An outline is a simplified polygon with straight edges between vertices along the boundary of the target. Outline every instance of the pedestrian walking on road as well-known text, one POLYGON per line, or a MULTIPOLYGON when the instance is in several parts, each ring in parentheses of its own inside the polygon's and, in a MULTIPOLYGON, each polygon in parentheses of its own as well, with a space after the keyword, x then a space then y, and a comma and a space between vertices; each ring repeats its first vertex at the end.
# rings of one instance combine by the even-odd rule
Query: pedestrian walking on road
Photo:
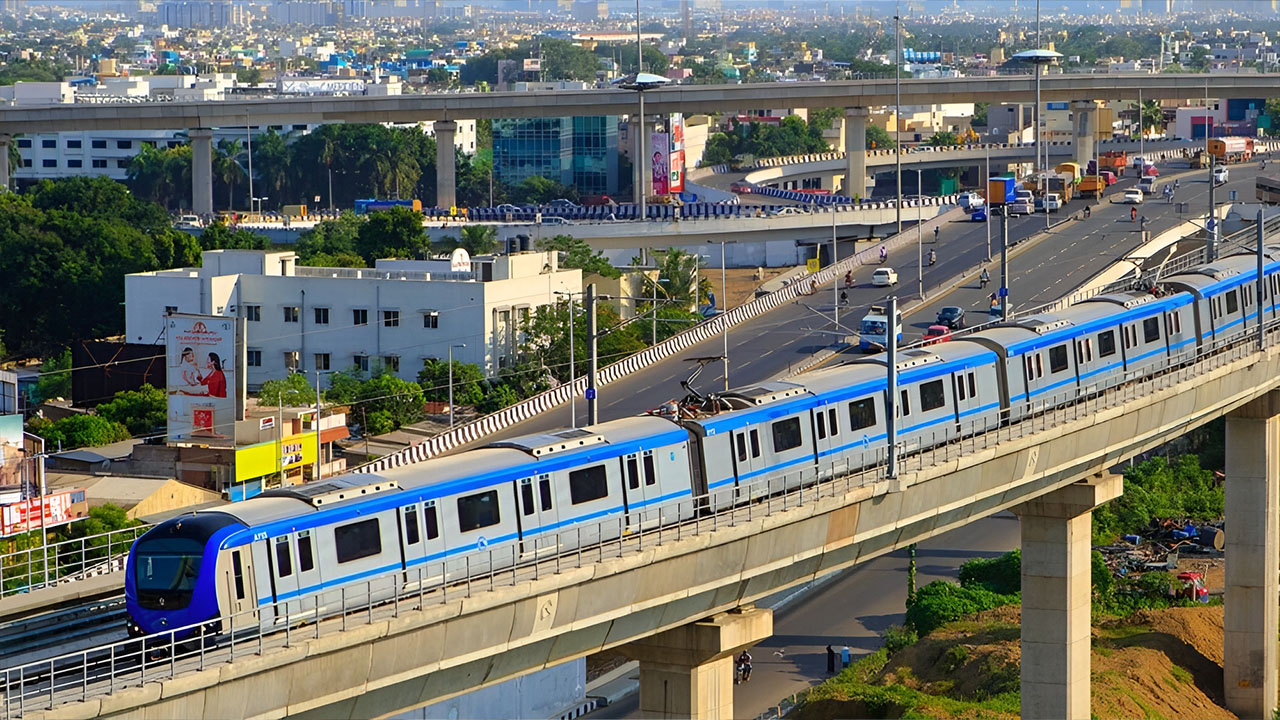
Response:
POLYGON ((832 646, 829 643, 826 647, 827 655, 827 674, 833 674, 836 672, 836 654, 832 646))
POLYGON ((934 241, 936 244, 939 240, 940 232, 940 226, 935 226, 933 231, 934 237, 934 241))
POLYGON ((1131 207, 1131 222, 1137 222, 1137 211, 1136 207, 1131 207))
POLYGON ((846 272, 844 280, 844 285, 846 289, 852 287, 852 271, 850 270, 846 272))
POLYGON ((847 668, 851 661, 851 652, 849 647, 846 643, 841 650, 842 667, 847 668))

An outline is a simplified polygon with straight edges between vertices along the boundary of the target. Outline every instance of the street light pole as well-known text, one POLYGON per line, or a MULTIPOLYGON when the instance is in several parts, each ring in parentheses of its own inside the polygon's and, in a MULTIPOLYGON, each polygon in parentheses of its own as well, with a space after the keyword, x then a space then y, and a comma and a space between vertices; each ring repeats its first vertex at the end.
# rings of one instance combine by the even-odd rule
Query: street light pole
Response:
POLYGON ((571 428, 576 428, 576 393, 573 389, 573 383, 576 378, 575 369, 575 361, 576 347, 574 338, 575 308, 572 292, 556 291, 555 295, 564 295, 568 299, 569 323, 569 384, 571 388, 570 398, 571 428))
MULTIPOLYGON (((916 225, 917 233, 918 277, 918 294, 921 300, 924 301, 923 278, 922 232, 922 213, 919 199, 917 197, 917 221, 916 225)), ((922 171, 917 167, 916 171, 917 175, 917 195, 922 195, 922 171)))
POLYGON ((999 301, 1001 310, 1001 320, 1007 320, 1008 314, 1009 291, 1008 284, 1008 228, 1007 224, 1008 208, 1007 204, 1002 207, 1001 238, 1001 284, 999 301))
MULTIPOLYGON (((833 269, 838 261, 838 254, 837 231, 835 209, 832 207, 832 256, 830 264, 833 269)), ((840 284, 833 271, 834 320, 837 331, 839 328, 839 317, 840 307, 839 288, 840 284)))
POLYGON ((901 76, 902 53, 901 32, 900 0, 895 5, 895 37, 896 41, 895 74, 895 109, 894 113, 895 137, 895 166, 897 199, 896 200, 896 211, 897 233, 902 234, 902 202, 901 161, 902 157, 901 142, 901 76))
POLYGON ((450 429, 454 428, 455 412, 453 394, 453 348, 466 348, 466 344, 452 344, 449 346, 448 357, 449 361, 448 374, 449 381, 448 386, 449 414, 450 429))
POLYGON ((721 320, 723 347, 724 389, 729 391, 729 365, 727 340, 728 332, 728 321, 724 316, 727 311, 727 302, 726 243, 722 238, 721 246, 722 293, 721 298, 721 320))
POLYGON ((587 325, 589 348, 588 386, 586 392, 588 412, 588 425, 595 425, 599 423, 598 410, 597 387, 597 341, 598 337, 596 303, 597 298, 595 284, 589 284, 586 289, 585 296, 585 310, 587 314, 587 325))
POLYGON ((985 219, 984 224, 986 232, 986 261, 990 262, 992 255, 992 251, 990 225, 990 215, 993 209, 993 205, 990 196, 990 142, 988 142, 986 148, 985 185, 986 191, 984 195, 986 197, 985 210, 985 219))

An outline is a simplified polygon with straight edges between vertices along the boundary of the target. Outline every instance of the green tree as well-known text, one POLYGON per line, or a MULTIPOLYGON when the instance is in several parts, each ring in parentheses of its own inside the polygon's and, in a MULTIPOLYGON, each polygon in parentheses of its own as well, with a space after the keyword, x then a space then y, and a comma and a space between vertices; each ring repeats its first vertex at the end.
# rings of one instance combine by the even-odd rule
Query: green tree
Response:
POLYGON ((933 146, 955 146, 961 144, 959 136, 955 133, 948 131, 940 131, 935 133, 929 138, 928 143, 933 146))
MULTIPOLYGON (((455 404, 471 406, 479 405, 485 394, 483 370, 479 366, 454 360, 453 365, 453 392, 455 404)), ((449 361, 430 358, 424 361, 423 368, 419 371, 417 381, 422 386, 424 398, 431 401, 447 402, 449 395, 449 361)))
POLYGON ((737 144, 734 137, 721 132, 713 134, 709 137, 705 147, 701 165, 705 167, 731 163, 737 153, 737 144))
POLYGON ((990 102, 976 102, 975 109, 971 122, 971 126, 979 126, 986 127, 988 123, 988 114, 990 102))
POLYGON ((424 400, 422 388, 416 383, 403 380, 389 372, 382 371, 360 384, 353 405, 360 408, 367 414, 368 422, 367 432, 375 435, 390 432, 403 426, 421 421, 424 417, 424 400))
POLYGON ((43 402, 57 398, 71 398, 72 392, 72 375, 71 371, 72 363, 71 353, 69 349, 64 349, 47 359, 41 368, 41 373, 36 385, 36 394, 38 401, 43 402))
POLYGON ((579 197, 577 190, 571 186, 567 186, 553 180, 539 176, 530 176, 510 190, 510 195, 514 203, 521 204, 545 204, 557 199, 567 199, 571 201, 577 201, 579 197))
MULTIPOLYGON (((672 302, 675 307, 691 309, 709 299, 707 294, 711 289, 710 279, 697 272, 701 265, 701 257, 674 248, 660 253, 658 282, 655 294, 672 302)), ((646 278, 646 295, 652 295, 655 291, 652 278, 646 278)))
POLYGON ((920 589, 906 611, 905 622, 922 637, 945 624, 982 611, 1019 602, 1019 596, 1015 594, 998 594, 980 587, 961 587, 945 581, 935 581, 920 589))
POLYGON ((495 228, 491 225, 470 224, 463 227, 461 232, 462 236, 460 244, 471 256, 492 254, 498 247, 495 228))
POLYGON ((76 414, 51 422, 29 424, 30 431, 44 438, 50 449, 57 448, 67 450, 76 448, 101 446, 129 439, 130 435, 129 430, 122 424, 92 414, 76 414))
POLYGON ((285 136, 273 130, 268 131, 253 138, 252 147, 253 169, 256 176, 254 190, 255 194, 266 199, 265 207, 277 207, 292 203, 296 198, 296 185, 293 181, 293 176, 299 170, 295 166, 293 152, 285 136))
POLYGON ((191 149, 189 145, 183 145, 173 148, 160 149, 144 143, 139 152, 131 160, 127 171, 129 188, 137 195, 171 209, 190 207, 191 177, 191 149))
POLYGON ((239 161, 239 157, 244 151, 244 147, 238 140, 224 139, 218 142, 213 160, 213 171, 216 180, 225 186, 227 194, 227 203, 226 210, 231 211, 235 206, 234 193, 236 185, 247 180, 247 176, 239 161))
POLYGON ((866 129, 866 149, 887 149, 895 147, 896 143, 893 136, 887 130, 874 125, 868 125, 866 129))
POLYGON ((1143 133, 1150 135, 1152 131, 1158 128, 1162 133, 1164 128, 1164 122, 1163 111, 1158 100, 1147 100, 1142 104, 1140 116, 1141 129, 1143 133))
POLYGON ((204 229, 199 238, 200 245, 203 250, 226 249, 246 249, 269 250, 272 246, 270 239, 264 235, 238 228, 233 230, 220 221, 215 222, 204 229))
POLYGON ((316 389, 304 373, 293 372, 282 378, 273 378, 263 382, 258 393, 259 404, 263 406, 282 407, 297 407, 314 406, 316 402, 316 389))
POLYGON ((1093 514, 1093 531, 1096 544, 1106 544, 1123 534, 1140 534, 1146 532, 1151 522, 1168 519, 1216 520, 1222 516, 1224 508, 1224 491, 1215 481, 1211 472, 1200 467, 1198 456, 1188 454, 1177 458, 1171 463, 1162 457, 1156 457, 1127 469, 1125 473, 1125 493, 1118 498, 1095 510, 1093 514))
POLYGON ((98 416, 125 426, 131 435, 140 436, 164 430, 167 424, 167 396, 164 390, 158 389, 147 383, 137 390, 129 390, 117 392, 112 400, 97 406, 96 411, 98 416))
POLYGON ((976 558, 965 562, 960 566, 958 579, 962 587, 980 587, 999 594, 1012 594, 1020 591, 1021 577, 1020 573, 1021 565, 1020 550, 1014 550, 994 558, 976 558))
POLYGON ((505 384, 498 384, 492 386, 477 406, 477 410, 486 414, 495 412, 521 401, 521 396, 512 388, 505 384))
POLYGON ((236 78, 238 83, 245 84, 256 84, 261 83, 263 79, 261 69, 254 67, 245 68, 241 67, 236 69, 236 78))
POLYGON ((370 267, 378 258, 395 257, 416 257, 425 251, 427 243, 422 214, 406 207, 399 206, 383 211, 371 212, 358 231, 356 239, 356 250, 370 267))
POLYGON ((1206 72, 1212 59, 1209 51, 1205 47, 1195 46, 1190 49, 1191 57, 1189 65, 1195 72, 1206 72))
POLYGON ((365 221, 363 217, 355 215, 352 211, 344 211, 337 219, 322 221, 300 235, 295 247, 301 265, 333 267, 367 267, 365 260, 357 253, 357 244, 360 230, 365 221))
POLYGON ((584 240, 563 234, 548 238, 541 238, 536 245, 537 249, 543 251, 557 251, 559 255, 559 266, 563 268, 580 268, 586 273, 592 273, 612 278, 621 277, 621 271, 610 264, 601 251, 595 250, 584 240))
MULTIPOLYGON (((542 369, 557 381, 563 383, 569 380, 569 348, 567 328, 569 324, 569 305, 565 300, 553 305, 544 305, 531 314, 523 327, 525 338, 521 353, 530 368, 542 369)), ((601 334, 597 344, 597 354, 601 364, 606 364, 643 350, 646 346, 638 323, 623 324, 616 310, 608 304, 597 303, 597 327, 601 334)), ((587 317, 581 301, 574 301, 574 341, 573 354, 576 373, 580 375, 585 371, 588 356, 587 317)))

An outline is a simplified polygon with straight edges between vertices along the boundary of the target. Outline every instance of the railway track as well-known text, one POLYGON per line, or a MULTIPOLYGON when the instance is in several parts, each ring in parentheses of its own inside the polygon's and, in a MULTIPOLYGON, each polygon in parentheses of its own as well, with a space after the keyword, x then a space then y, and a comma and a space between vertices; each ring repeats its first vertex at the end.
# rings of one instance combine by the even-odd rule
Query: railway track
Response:
POLYGON ((89 648, 105 643, 123 639, 127 636, 125 629, 125 602, 123 594, 113 596, 16 620, 0 623, 0 668, 38 661, 43 658, 89 648))

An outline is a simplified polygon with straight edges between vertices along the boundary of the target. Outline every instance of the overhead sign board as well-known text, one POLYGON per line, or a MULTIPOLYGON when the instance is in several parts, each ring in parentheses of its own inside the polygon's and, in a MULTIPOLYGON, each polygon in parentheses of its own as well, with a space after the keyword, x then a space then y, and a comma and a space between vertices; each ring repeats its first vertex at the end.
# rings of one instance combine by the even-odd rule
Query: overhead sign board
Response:
POLYGON ((281 83, 281 92, 285 94, 306 95, 363 95, 366 90, 365 80, 349 78, 282 78, 281 83))

